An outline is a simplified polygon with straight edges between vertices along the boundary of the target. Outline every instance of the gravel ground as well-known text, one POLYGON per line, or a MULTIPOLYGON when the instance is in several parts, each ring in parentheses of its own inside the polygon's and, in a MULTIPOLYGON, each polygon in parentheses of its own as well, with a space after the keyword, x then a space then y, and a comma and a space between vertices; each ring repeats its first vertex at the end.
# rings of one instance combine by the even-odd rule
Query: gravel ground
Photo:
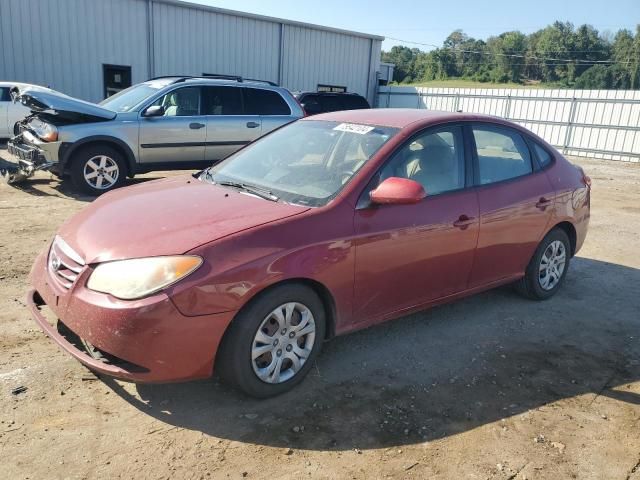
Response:
MULTIPOLYGON (((363 478, 640 479, 640 165, 576 159, 593 179, 591 228, 585 246, 572 263, 565 287, 550 301, 538 303, 523 299, 506 287, 327 342, 311 376, 294 391, 266 402, 248 399, 213 380, 171 385, 137 385, 96 377, 59 349, 37 329, 24 304, 28 271, 37 252, 49 241, 59 224, 83 207, 91 198, 79 197, 45 173, 36 176, 20 189, 0 184, 0 454, 3 478, 363 478), (27 388, 23 393, 11 394, 19 385, 27 388)), ((156 173, 142 176, 137 181, 164 176, 156 173)))

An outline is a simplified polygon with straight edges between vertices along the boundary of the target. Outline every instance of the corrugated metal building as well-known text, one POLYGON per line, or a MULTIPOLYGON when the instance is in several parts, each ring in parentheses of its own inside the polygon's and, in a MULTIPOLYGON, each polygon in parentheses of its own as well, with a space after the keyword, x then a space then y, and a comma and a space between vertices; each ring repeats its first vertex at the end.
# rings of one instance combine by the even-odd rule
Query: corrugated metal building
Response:
POLYGON ((319 84, 346 87, 350 91, 360 93, 373 102, 383 37, 222 9, 174 0, 0 0, 0 79, 40 84, 89 101, 99 101, 109 93, 156 76, 178 74, 194 75, 211 74, 227 74, 273 81, 292 90, 316 90, 319 84))

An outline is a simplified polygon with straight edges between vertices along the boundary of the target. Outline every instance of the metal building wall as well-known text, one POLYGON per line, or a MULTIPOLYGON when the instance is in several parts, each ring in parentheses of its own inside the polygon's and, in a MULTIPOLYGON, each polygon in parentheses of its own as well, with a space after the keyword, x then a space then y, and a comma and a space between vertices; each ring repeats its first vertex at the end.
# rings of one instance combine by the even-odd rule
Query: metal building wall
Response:
POLYGON ((148 78, 147 35, 147 0, 101 0, 97 1, 77 0, 0 0, 0 79, 40 84, 89 101, 100 101, 103 97, 103 64, 130 65, 132 69, 132 80, 135 84, 148 78))
POLYGON ((363 95, 373 102, 381 49, 381 38, 373 36, 279 19, 170 0, 0 0, 0 79, 40 84, 89 101, 100 101, 103 97, 103 64, 131 66, 133 84, 154 76, 177 74, 200 75, 204 73, 231 74, 274 81, 292 90, 316 90, 318 83, 347 86, 349 90, 363 95))
POLYGON ((186 74, 191 75, 201 75, 205 73, 230 74, 278 82, 278 60, 280 45, 280 25, 276 23, 231 15, 206 10, 156 2, 153 6, 154 65, 156 75, 186 74))
POLYGON ((359 93, 372 99, 373 85, 371 81, 379 65, 381 42, 373 39, 353 36, 332 32, 315 30, 291 25, 284 25, 283 38, 283 72, 282 85, 292 90, 316 90, 318 84, 325 84, 347 86, 350 91, 359 93))

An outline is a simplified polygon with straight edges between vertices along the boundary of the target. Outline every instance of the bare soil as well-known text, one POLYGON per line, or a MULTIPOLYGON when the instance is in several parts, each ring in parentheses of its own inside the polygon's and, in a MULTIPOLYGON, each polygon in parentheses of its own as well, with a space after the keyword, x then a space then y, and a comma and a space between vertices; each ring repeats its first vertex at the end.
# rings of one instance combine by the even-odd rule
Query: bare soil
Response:
MULTIPOLYGON (((0 184, 0 453, 2 478, 353 478, 640 479, 640 165, 575 158, 593 178, 591 229, 584 247, 572 262, 566 284, 556 297, 544 303, 523 299, 507 287, 327 342, 310 378, 292 392, 266 401, 255 401, 227 388, 216 380, 168 385, 137 385, 96 377, 54 345, 34 324, 24 302, 28 273, 35 255, 52 237, 58 226, 92 199, 76 195, 47 174, 39 174, 20 189, 0 184), (19 386, 27 387, 23 393, 11 394, 19 386)), ((135 181, 164 176, 154 172, 135 181)))

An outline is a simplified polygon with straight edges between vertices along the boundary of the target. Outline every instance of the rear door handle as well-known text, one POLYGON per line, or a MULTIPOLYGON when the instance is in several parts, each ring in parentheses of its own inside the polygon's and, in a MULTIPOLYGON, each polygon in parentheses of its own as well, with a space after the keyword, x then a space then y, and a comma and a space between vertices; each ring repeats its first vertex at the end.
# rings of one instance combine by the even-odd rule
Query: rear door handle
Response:
POLYGON ((205 127, 205 124, 194 122, 195 123, 190 123, 189 126, 190 129, 194 129, 195 130, 200 129, 205 127))
POLYGON ((474 223, 475 219, 466 215, 460 215, 459 219, 455 221, 454 220, 453 226, 462 230, 465 230, 470 225, 474 223))
POLYGON ((246 126, 249 128, 256 128, 260 126, 260 123, 255 122, 251 121, 249 122, 247 122, 246 126))
POLYGON ((546 197, 541 197, 537 203, 536 202, 536 207, 542 210, 544 210, 553 203, 552 202, 552 201, 545 198, 546 197))

